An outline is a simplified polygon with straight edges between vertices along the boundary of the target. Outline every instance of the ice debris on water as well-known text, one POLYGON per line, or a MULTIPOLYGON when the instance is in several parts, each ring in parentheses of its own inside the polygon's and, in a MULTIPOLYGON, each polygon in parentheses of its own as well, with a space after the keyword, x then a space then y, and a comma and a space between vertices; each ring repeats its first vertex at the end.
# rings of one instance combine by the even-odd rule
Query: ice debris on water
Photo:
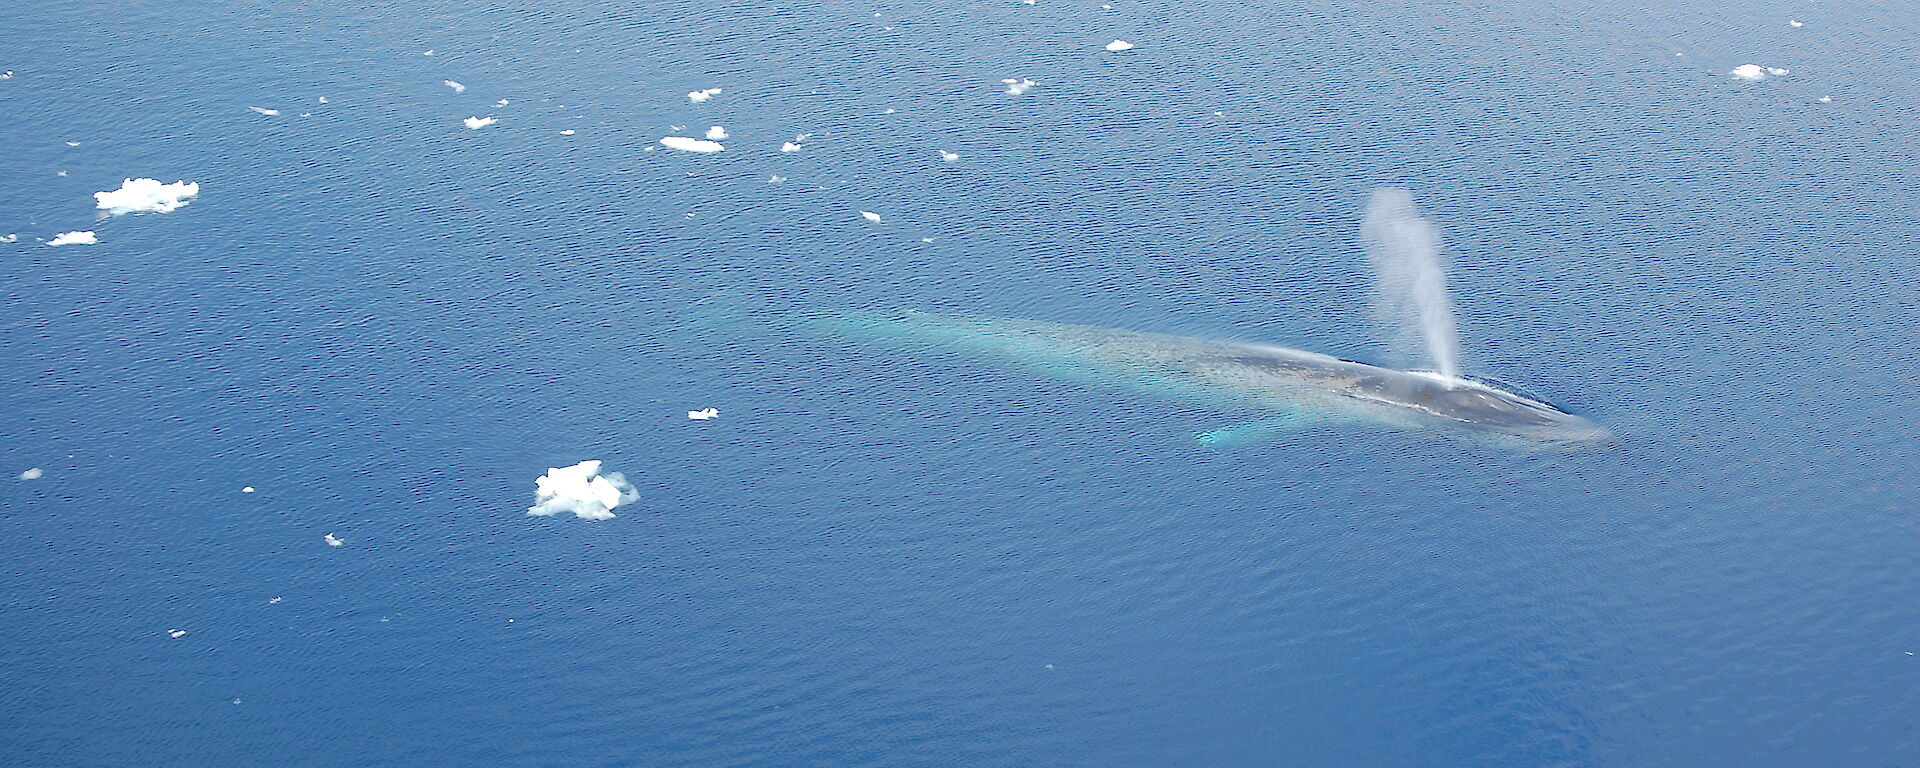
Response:
POLYGON ((639 495, 620 473, 600 474, 601 460, 587 460, 572 466, 549 468, 547 474, 536 480, 536 504, 528 509, 528 515, 548 516, 571 511, 582 520, 603 520, 615 517, 611 510, 619 505, 637 500, 639 495))
POLYGON ((875 212, 865 211, 859 211, 860 215, 869 222, 880 222, 882 219, 881 215, 875 212))
POLYGON ((322 537, 327 544, 332 547, 338 547, 342 546, 346 543, 345 540, 336 537, 333 533, 329 532, 322 537))
POLYGON ((179 629, 170 629, 168 632, 168 636, 174 639, 178 639, 186 635, 187 631, 179 629))
POLYGON ((495 102, 494 107, 503 107, 509 105, 510 103, 509 99, 502 98, 495 102))
POLYGON ((1788 24, 1792 27, 1798 28, 1804 26, 1803 22, 1799 20, 1789 20, 1788 24))
POLYGON ((242 493, 254 493, 256 489, 252 486, 244 486, 241 490, 242 493))
POLYGON ((151 178, 124 178, 121 187, 115 190, 94 193, 98 208, 112 215, 139 212, 165 213, 186 205, 198 192, 198 184, 182 181, 166 184, 151 178))
POLYGON ((53 239, 47 242, 47 246, 56 246, 76 244, 97 244, 98 240, 94 231, 71 231, 57 234, 53 239))
POLYGON ((34 467, 21 472, 18 476, 20 480, 33 480, 38 479, 44 476, 44 470, 38 467, 34 467))
POLYGON ((11 233, 0 237, 0 243, 13 243, 18 241, 18 234, 11 233))
POLYGON ((770 175, 766 183, 780 183, 786 181, 787 177, 776 175, 770 175))
POLYGON ((497 122, 495 118, 490 116, 486 117, 468 117, 463 121, 465 126, 469 129, 477 130, 484 127, 489 126, 497 122))
POLYGON ((463 84, 453 80, 449 79, 443 80, 443 84, 452 89, 457 94, 464 93, 467 87, 463 84))
POLYGON ((1116 39, 1104 46, 1107 51, 1116 52, 1130 50, 1134 48, 1136 44, 1123 40, 1116 39))
POLYGON ((705 134, 706 139, 719 140, 729 138, 728 132, 721 126, 716 125, 710 127, 705 134))
POLYGON ((710 420, 719 417, 719 409, 712 407, 699 410, 691 410, 687 412, 687 418, 691 420, 710 420))
POLYGON ((1734 77, 1751 81, 1757 81, 1762 80, 1769 76, 1783 76, 1790 73, 1789 69, 1777 67, 1765 67, 1755 64, 1743 64, 1732 69, 1729 74, 1734 77))
POLYGON ((1025 94, 1039 83, 1030 79, 1020 78, 1008 78, 1001 81, 1002 83, 1007 85, 1006 93, 1014 95, 1018 95, 1025 94))
POLYGON ((723 151, 725 147, 717 142, 689 137, 669 136, 661 139, 659 143, 664 146, 677 150, 700 153, 711 153, 723 151))
POLYGON ((276 116, 280 115, 280 111, 276 109, 272 109, 255 106, 249 106, 248 109, 258 114, 269 116, 276 116))
POLYGON ((938 150, 943 161, 948 162, 954 162, 961 158, 959 154, 945 150, 938 150))
POLYGON ((706 102, 716 95, 723 93, 725 89, 716 87, 693 91, 688 93, 687 97, 691 102, 696 103, 706 102))
POLYGON ((562 135, 568 136, 575 135, 576 131, 572 129, 565 129, 558 132, 562 135))

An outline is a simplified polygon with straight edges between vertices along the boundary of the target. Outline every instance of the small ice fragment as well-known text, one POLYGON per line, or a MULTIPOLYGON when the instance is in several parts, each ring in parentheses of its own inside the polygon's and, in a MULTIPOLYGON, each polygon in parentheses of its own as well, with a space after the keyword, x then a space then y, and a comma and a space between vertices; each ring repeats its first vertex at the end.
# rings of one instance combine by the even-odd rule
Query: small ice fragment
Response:
POLYGON ((710 407, 702 410, 691 410, 686 413, 689 420, 709 420, 719 417, 719 409, 710 407))
POLYGON ((38 467, 34 467, 21 472, 18 476, 20 480, 33 480, 38 479, 44 476, 44 470, 38 467))
POLYGON ((499 100, 493 105, 497 107, 502 107, 506 106, 511 103, 509 100, 504 98, 499 100))
POLYGON ((1796 28, 1803 27, 1804 23, 1798 20, 1789 20, 1789 25, 1796 28))
POLYGON ((70 147, 77 147, 81 145, 80 142, 68 141, 64 143, 70 147))
POLYGON ((269 604, 277 604, 283 601, 283 597, 276 596, 269 599, 269 604))
POLYGON ((1123 40, 1116 39, 1105 45, 1105 50, 1116 52, 1129 50, 1135 47, 1133 43, 1123 40))
POLYGON ((9 70, 0 74, 0 80, 9 79, 14 77, 13 71, 9 70))
POLYGON ((884 109, 883 114, 895 114, 897 110, 893 108, 889 108, 885 110, 884 109))
POLYGON ((324 535, 324 540, 329 546, 336 547, 344 546, 345 540, 338 538, 331 532, 324 535))
POLYGON ((58 234, 46 244, 50 246, 55 246, 75 244, 98 244, 98 239, 93 231, 72 231, 58 234))
POLYGON ((94 193, 98 209, 106 211, 110 215, 140 212, 166 213, 188 204, 198 194, 198 184, 182 181, 166 184, 151 178, 124 178, 123 183, 119 189, 94 193))
POLYGON ((271 109, 255 106, 249 106, 248 109, 259 114, 269 116, 278 116, 281 112, 275 109, 271 109))
POLYGON ((1818 99, 1818 103, 1830 103, 1834 100, 1829 96, 1823 96, 1818 99))
POLYGON ((1766 77, 1766 71, 1761 66, 1754 64, 1744 64, 1736 67, 1729 73, 1734 77, 1754 81, 1761 80, 1766 77))
POLYGON ((1790 73, 1790 70, 1786 68, 1772 67, 1767 67, 1766 69, 1768 74, 1772 76, 1784 76, 1790 73))
POLYGON ((945 150, 938 150, 941 157, 945 162, 954 162, 958 160, 960 156, 959 154, 945 150))
POLYGON ((428 49, 421 55, 427 56, 431 56, 435 54, 435 51, 432 49, 428 49))
POLYGON ((18 235, 11 233, 0 237, 0 243, 13 243, 18 241, 18 235))
POLYGON ((57 172, 57 176, 62 177, 68 177, 68 172, 63 170, 57 172))
POLYGON ((781 152, 786 153, 797 152, 801 150, 801 145, 796 142, 785 142, 781 148, 781 152))
POLYGON ((715 95, 723 93, 723 88, 708 88, 687 93, 687 98, 694 103, 701 103, 709 100, 715 95))
POLYGON ((868 221, 873 222, 880 222, 882 219, 881 215, 877 213, 868 211, 859 211, 861 216, 868 221))
POLYGON ((919 240, 924 243, 933 243, 936 239, 932 237, 923 237, 919 240))
POLYGON ((786 181, 787 177, 776 175, 771 175, 768 180, 768 183, 780 183, 786 181))
POLYGON ((719 140, 729 138, 728 132, 721 126, 711 126, 705 134, 706 139, 719 140))
POLYGON ((570 136, 575 135, 576 131, 572 129, 566 129, 559 132, 562 135, 570 136))
POLYGON ((465 85, 450 79, 443 80, 443 84, 452 89, 457 94, 464 93, 467 87, 465 85))
POLYGON ((255 493, 255 488, 251 486, 246 486, 241 489, 241 493, 255 493))
POLYGON ((322 96, 318 98, 318 103, 329 103, 328 97, 322 96))
POLYGON ((1113 6, 1110 4, 1102 4, 1101 8, 1105 10, 1112 10, 1113 6))
POLYGON ((1002 83, 1007 85, 1006 93, 1014 95, 1020 95, 1029 91, 1039 83, 1035 81, 1023 78, 1017 79, 1008 78, 1001 81, 1002 83))
POLYGON ((175 639, 183 637, 188 633, 184 630, 178 629, 170 629, 168 632, 169 637, 175 639))
POLYGON ((688 137, 668 136, 661 139, 659 143, 669 148, 684 151, 700 153, 711 153, 723 151, 724 146, 716 142, 688 137))
POLYGON ((494 124, 497 120, 491 116, 485 117, 473 117, 471 116, 463 120, 465 126, 469 129, 477 130, 484 127, 494 124))

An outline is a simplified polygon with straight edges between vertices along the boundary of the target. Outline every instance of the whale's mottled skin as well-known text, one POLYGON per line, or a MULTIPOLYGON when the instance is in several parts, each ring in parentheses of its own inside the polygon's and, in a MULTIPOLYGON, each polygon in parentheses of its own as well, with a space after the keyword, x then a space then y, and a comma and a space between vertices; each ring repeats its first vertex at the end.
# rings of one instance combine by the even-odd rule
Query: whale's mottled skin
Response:
POLYGON ((1542 443, 1563 444, 1593 443, 1611 438, 1607 429, 1587 419, 1480 382, 1385 368, 1285 347, 1073 325, 909 313, 893 315, 842 315, 815 322, 840 333, 911 341, 1072 372, 1074 378, 1101 377, 1146 384, 1155 389, 1181 388, 1188 392, 1221 395, 1255 407, 1296 414, 1308 409, 1318 415, 1407 426, 1455 426, 1542 443))

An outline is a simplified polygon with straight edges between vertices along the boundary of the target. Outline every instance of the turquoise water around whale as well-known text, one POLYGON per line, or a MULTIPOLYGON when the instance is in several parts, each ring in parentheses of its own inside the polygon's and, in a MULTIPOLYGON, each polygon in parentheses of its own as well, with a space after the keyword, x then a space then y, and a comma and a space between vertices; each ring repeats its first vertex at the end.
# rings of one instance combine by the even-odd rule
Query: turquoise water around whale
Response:
POLYGON ((10 766, 433 766, 1920 765, 1920 460, 1915 43, 1913 10, 1825 3, 1626 9, 1603 3, 1349 6, 1103 1, 924 3, 185 3, 14 3, 0 9, 1 235, 0 405, 0 762, 10 766), (1250 423, 1243 415, 1101 381, 839 338, 786 338, 698 316, 715 295, 774 310, 920 310, 1263 342, 1403 366, 1373 320, 1359 221, 1371 189, 1404 185, 1445 238, 1465 366, 1612 428, 1618 442, 1585 452, 1515 452, 1442 436, 1321 423, 1215 448, 1195 436, 1250 423), (545 468, 591 459, 628 476, 641 498, 604 522, 524 514, 545 468), (92 196, 128 176, 199 182, 200 195, 180 210, 96 219, 92 196), (717 154, 670 152, 658 139, 727 131, 717 154), (99 244, 49 247, 35 239, 95 230, 99 244), (1757 82, 1727 76, 1746 63, 1791 70, 1757 82))

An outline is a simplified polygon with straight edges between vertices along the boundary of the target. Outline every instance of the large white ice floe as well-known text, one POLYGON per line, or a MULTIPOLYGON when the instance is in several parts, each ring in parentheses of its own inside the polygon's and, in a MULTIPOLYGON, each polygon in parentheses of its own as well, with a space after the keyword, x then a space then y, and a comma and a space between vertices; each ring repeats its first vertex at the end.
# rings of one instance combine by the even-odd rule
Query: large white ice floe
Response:
POLYGON ((1783 76, 1790 73, 1790 69, 1778 67, 1765 67, 1755 64, 1742 64, 1732 69, 1729 73, 1733 77, 1745 80, 1754 81, 1762 80, 1770 76, 1783 76))
POLYGON ((715 95, 723 93, 723 88, 715 87, 688 92, 687 97, 691 102, 698 103, 707 101, 715 95))
POLYGON ((693 420, 709 420, 718 418, 719 414, 719 409, 712 407, 699 410, 688 410, 687 415, 688 419, 693 420))
POLYGON ((1104 46, 1107 51, 1117 52, 1129 50, 1135 47, 1133 43, 1123 40, 1116 39, 1104 46))
POLYGON ((600 475, 601 460, 588 460, 569 467, 549 468, 547 474, 536 480, 536 504, 528 509, 529 515, 548 516, 571 511, 580 519, 599 520, 614 518, 613 508, 638 499, 638 494, 619 472, 600 475))
POLYGON ((489 116, 487 117, 471 117, 465 118, 464 123, 467 128, 475 130, 491 125, 497 122, 496 118, 489 116))
POLYGON ((1039 83, 1030 79, 1022 78, 1009 78, 1000 81, 1007 86, 1006 93, 1014 95, 1018 95, 1025 94, 1039 83))
POLYGON ((332 547, 338 547, 342 546, 346 543, 345 540, 336 537, 334 533, 328 532, 323 538, 326 544, 332 547))
POLYGON ((724 150, 724 146, 717 142, 708 140, 677 136, 668 136, 661 139, 659 143, 664 146, 677 150, 700 153, 712 153, 724 150))
POLYGON ((54 238, 48 241, 46 245, 55 246, 78 244, 97 244, 98 240, 94 231, 71 231, 57 234, 54 238))
POLYGON ((452 89, 457 94, 463 93, 466 89, 465 85, 450 79, 443 80, 443 84, 452 89))
POLYGON ((716 125, 711 127, 706 131, 705 138, 713 140, 720 140, 729 138, 728 132, 721 126, 716 125))
POLYGON ((151 178, 125 178, 119 189, 94 193, 98 208, 112 215, 139 212, 165 213, 186 205, 198 192, 198 184, 182 181, 166 184, 151 178))

